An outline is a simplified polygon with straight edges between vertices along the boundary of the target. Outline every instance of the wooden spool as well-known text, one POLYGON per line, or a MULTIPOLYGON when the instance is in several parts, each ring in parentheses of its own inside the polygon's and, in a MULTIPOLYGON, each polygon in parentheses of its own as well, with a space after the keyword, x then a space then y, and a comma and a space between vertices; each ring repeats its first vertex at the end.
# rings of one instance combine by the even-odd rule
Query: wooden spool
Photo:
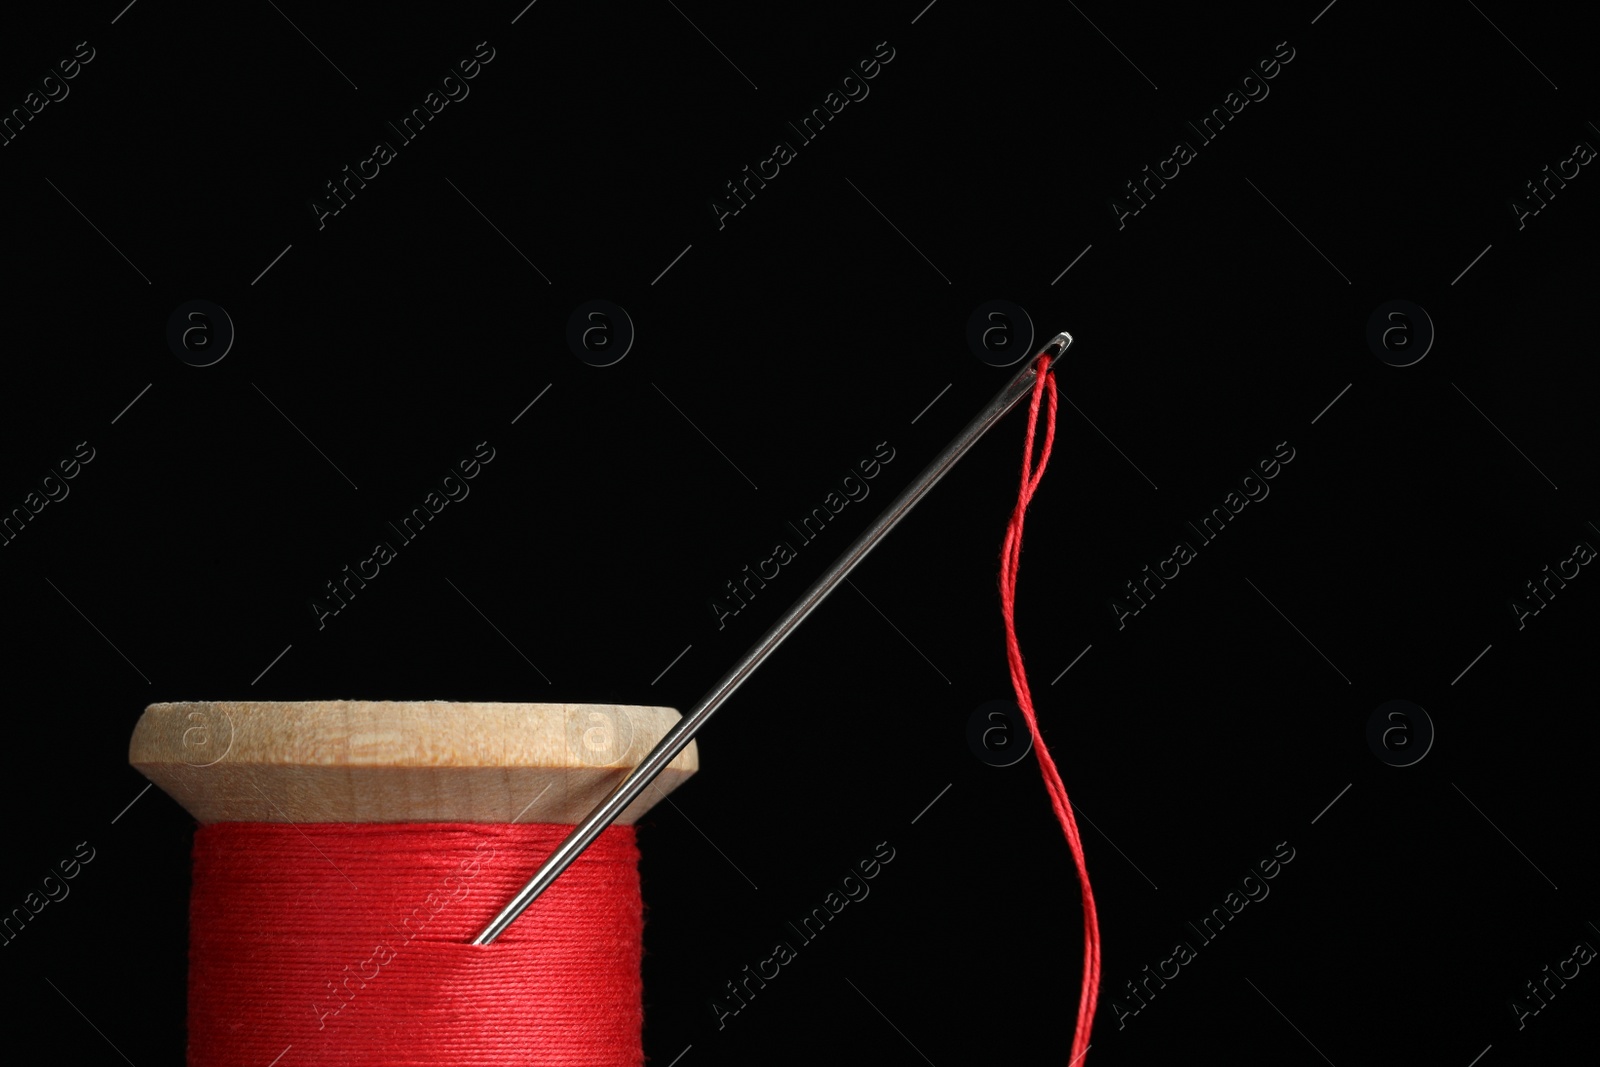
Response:
MULTIPOLYGON (((295 824, 303 838, 317 824, 414 824, 575 825, 590 813, 681 718, 667 707, 575 704, 349 701, 164 702, 147 706, 132 735, 129 761, 202 823, 295 824)), ((272 1044, 249 1051, 263 1062, 275 1055, 279 1027, 298 1027, 284 1042, 319 1063, 386 1063, 379 1045, 332 1044, 320 1032, 327 1019, 336 1027, 344 1007, 333 981, 351 971, 330 959, 326 1000, 312 983, 258 987, 253 972, 228 996, 213 995, 218 956, 191 957, 189 1062, 230 1067, 240 1053, 218 1052, 240 1033, 272 1044)), ((638 1064, 642 1006, 634 979, 632 1001, 616 1000, 611 1019, 573 1030, 560 1003, 496 1004, 506 1026, 471 1024, 487 1036, 481 1052, 505 1063, 506 1041, 523 1050, 509 1023, 513 1018, 562 1049, 560 1063, 638 1064)), ((459 952, 493 952, 492 948, 470 948, 465 930, 446 954, 375 920, 369 945, 388 943, 414 959, 445 960, 450 976, 461 977, 459 952)), ((616 822, 630 825, 698 769, 697 749, 692 741, 616 822)), ((636 888, 632 918, 599 900, 584 908, 575 929, 615 933, 638 919, 636 888)), ((393 1033, 362 1023, 349 1043, 393 1041, 393 1033)), ((356 967, 357 991, 381 980, 372 956, 356 967)), ((612 960, 638 968, 637 942, 618 946, 612 960)), ((443 909, 447 898, 430 895, 406 920, 443 909)), ((486 1062, 453 1045, 453 1063, 486 1062)), ((207 931, 235 920, 207 911, 207 931)), ((506 901, 537 864, 503 888, 506 901)), ((448 999, 439 1017, 465 1016, 448 999)), ((457 836, 459 828, 440 827, 441 841, 457 836)), ((382 1014, 382 1009, 365 999, 361 1010, 382 1014)), ((281 928, 273 928, 273 945, 282 945, 281 928)))
MULTIPOLYGON (((157 703, 145 708, 130 742, 130 762, 203 824, 219 822, 374 822, 578 823, 641 761, 681 716, 668 707, 587 704, 340 700, 157 703)), ((633 823, 698 769, 697 747, 692 741, 616 822, 633 823)))

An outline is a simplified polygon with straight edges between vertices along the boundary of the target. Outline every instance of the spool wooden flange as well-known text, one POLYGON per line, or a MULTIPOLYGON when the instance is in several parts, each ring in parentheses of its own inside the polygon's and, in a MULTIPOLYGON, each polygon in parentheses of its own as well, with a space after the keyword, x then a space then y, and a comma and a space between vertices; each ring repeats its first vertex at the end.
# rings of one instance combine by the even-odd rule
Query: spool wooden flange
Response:
MULTIPOLYGON (((219 822, 445 822, 577 824, 638 764, 681 717, 673 708, 598 704, 335 700, 156 703, 147 707, 133 730, 129 761, 203 824, 219 822)), ((697 747, 692 741, 616 822, 633 823, 698 769, 697 747)))

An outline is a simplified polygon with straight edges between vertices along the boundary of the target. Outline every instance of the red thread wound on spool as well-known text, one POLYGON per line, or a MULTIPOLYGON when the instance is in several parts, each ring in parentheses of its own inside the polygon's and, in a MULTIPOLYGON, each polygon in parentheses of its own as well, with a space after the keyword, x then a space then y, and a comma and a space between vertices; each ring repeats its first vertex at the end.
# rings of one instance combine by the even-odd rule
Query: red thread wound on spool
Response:
POLYGON ((1075 861, 1082 894, 1084 925, 1084 961, 1077 1018, 1072 1044, 1070 1066, 1080 1064, 1089 1047, 1089 1039, 1098 997, 1101 965, 1100 942, 1097 914, 1078 827, 1060 775, 1040 732, 1015 629, 1015 591, 1021 549, 1024 515, 1048 463, 1054 437, 1057 393, 1049 355, 1041 355, 1030 403, 1017 504, 1009 521, 1001 555, 1000 588, 1010 674, 1017 703, 1029 727, 1041 771, 1054 810, 1075 861), (1036 471, 1033 467, 1032 455, 1043 390, 1048 384, 1049 396, 1045 436, 1036 471))
POLYGON ((506 1067, 531 1063, 564 1067, 640 1067, 642 1063, 642 907, 634 826, 611 825, 529 911, 488 947, 468 943, 572 829, 559 824, 389 823, 221 823, 201 826, 195 834, 190 925, 188 1067, 237 1067, 281 1061, 281 1067, 506 1067))

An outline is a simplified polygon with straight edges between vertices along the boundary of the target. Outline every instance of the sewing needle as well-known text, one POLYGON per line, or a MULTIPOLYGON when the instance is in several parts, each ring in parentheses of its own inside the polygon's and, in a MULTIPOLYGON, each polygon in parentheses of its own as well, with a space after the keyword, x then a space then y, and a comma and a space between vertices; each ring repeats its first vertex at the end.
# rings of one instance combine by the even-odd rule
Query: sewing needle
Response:
MULTIPOLYGON (((671 762, 730 696, 848 575, 962 457, 1033 388, 1037 357, 1031 358, 962 431, 804 593, 745 655, 612 791, 561 843, 517 894, 471 942, 475 945, 489 945, 606 829, 671 762)), ((1037 355, 1047 355, 1051 365, 1063 355, 1073 338, 1065 332, 1056 335, 1037 355)))

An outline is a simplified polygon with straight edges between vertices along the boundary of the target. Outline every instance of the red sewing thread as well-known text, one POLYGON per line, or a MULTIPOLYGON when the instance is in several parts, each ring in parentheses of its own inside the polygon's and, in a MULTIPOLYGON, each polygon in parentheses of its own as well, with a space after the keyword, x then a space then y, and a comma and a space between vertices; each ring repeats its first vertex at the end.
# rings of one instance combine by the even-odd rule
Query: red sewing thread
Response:
POLYGON ((534 1064, 562 1067, 642 1067, 642 905, 634 827, 611 825, 525 915, 490 946, 468 943, 572 829, 551 824, 494 825, 461 823, 321 824, 216 823, 196 830, 190 924, 188 1067, 439 1067, 505 1067, 534 1064))
POLYGON ((1081 888, 1084 923, 1084 965, 1070 1065, 1078 1065, 1088 1050, 1100 979, 1100 939, 1096 909, 1077 823, 1060 775, 1040 731, 1025 672, 1014 622, 1015 589, 1022 542, 1024 514, 1042 477, 1051 452, 1055 430, 1057 392, 1049 355, 1041 355, 1030 403, 1017 504, 1009 521, 1001 553, 1000 594, 1006 633, 1008 665, 1017 703, 1028 725, 1044 782, 1075 862, 1081 888), (1049 393, 1045 436, 1036 471, 1032 457, 1042 394, 1047 384, 1049 393))

